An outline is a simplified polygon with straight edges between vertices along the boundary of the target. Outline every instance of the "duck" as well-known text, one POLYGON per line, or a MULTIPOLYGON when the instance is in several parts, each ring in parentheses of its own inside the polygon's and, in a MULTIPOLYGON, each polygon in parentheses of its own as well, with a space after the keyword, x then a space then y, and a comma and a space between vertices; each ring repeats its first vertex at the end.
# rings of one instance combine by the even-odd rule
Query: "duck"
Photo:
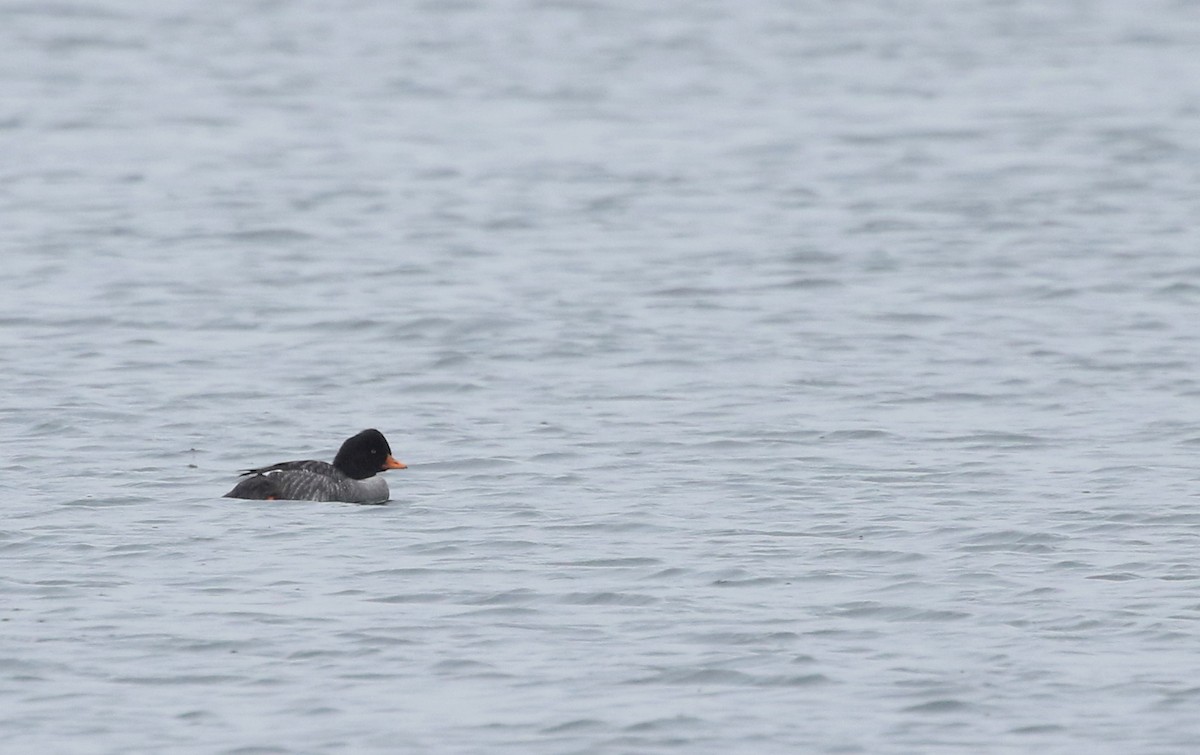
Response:
POLYGON ((256 500, 301 500, 373 504, 387 502, 390 494, 387 482, 377 475, 383 471, 408 468, 406 464, 396 460, 386 439, 380 431, 372 428, 363 431, 344 441, 331 464, 316 460, 289 461, 243 471, 239 482, 223 497, 256 500))

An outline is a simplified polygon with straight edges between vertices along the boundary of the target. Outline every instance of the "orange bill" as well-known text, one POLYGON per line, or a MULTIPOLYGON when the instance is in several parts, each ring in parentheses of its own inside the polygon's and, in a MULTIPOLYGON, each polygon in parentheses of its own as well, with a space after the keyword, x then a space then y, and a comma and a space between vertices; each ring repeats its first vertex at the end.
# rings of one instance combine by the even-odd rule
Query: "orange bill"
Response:
POLYGON ((395 459, 392 455, 388 455, 383 465, 383 469, 406 469, 407 465, 395 459))

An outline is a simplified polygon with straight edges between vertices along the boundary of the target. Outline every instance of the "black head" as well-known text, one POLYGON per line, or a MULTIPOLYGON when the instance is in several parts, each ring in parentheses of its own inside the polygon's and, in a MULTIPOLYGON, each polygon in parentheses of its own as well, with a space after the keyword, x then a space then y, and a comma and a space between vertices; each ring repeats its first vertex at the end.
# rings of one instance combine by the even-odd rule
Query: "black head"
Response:
POLYGON ((389 444, 382 434, 377 429, 368 429, 346 440, 342 445, 333 461, 333 465, 351 478, 358 479, 365 479, 373 476, 377 473, 389 469, 404 469, 404 465, 393 458, 389 444))

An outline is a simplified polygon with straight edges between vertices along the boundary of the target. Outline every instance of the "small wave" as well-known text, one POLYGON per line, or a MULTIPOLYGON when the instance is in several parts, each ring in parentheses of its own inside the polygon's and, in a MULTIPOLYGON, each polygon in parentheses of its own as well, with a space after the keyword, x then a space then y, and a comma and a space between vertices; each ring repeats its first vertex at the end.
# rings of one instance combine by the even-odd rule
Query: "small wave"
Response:
POLYGON ((758 675, 734 670, 724 669, 703 668, 701 669, 673 669, 661 671, 653 675, 632 680, 628 683, 635 684, 701 685, 768 687, 801 687, 821 685, 830 682, 829 678, 823 674, 818 673, 795 675, 758 675))
POLYGON ((941 699, 910 706, 901 709, 901 712, 908 713, 944 713, 957 712, 969 708, 968 704, 962 701, 953 699, 941 699))

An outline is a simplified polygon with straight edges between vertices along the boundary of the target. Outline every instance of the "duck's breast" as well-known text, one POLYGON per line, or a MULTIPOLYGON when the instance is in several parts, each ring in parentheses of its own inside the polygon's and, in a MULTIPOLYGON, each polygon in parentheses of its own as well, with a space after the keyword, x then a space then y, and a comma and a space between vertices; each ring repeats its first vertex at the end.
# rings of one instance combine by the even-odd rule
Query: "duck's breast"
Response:
POLYGON ((364 480, 353 480, 347 479, 348 497, 337 499, 355 503, 383 503, 389 499, 390 491, 387 482, 381 477, 377 475, 364 480))

